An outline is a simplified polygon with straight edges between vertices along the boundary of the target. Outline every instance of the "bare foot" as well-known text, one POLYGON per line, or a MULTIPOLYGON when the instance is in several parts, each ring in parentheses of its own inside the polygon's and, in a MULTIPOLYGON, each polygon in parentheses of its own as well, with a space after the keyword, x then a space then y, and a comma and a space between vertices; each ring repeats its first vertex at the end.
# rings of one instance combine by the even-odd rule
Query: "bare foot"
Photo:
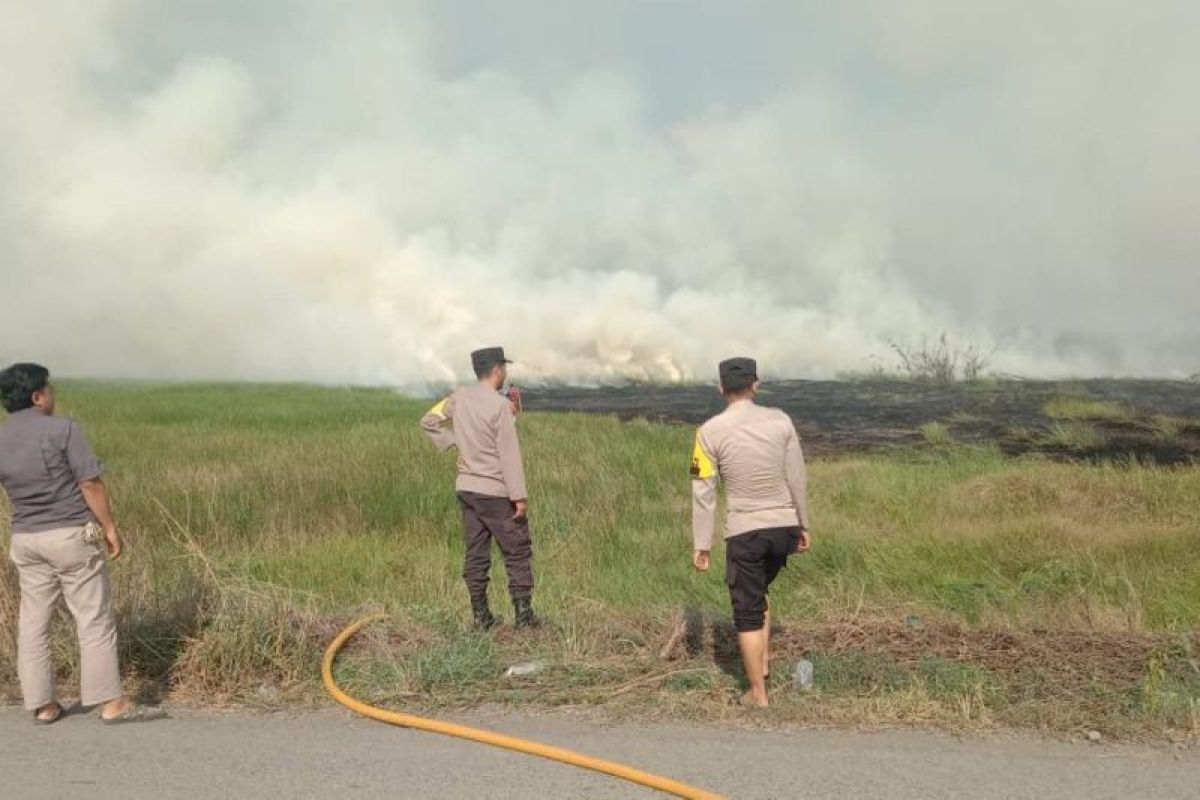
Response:
POLYGON ((754 708, 765 708, 770 707, 766 695, 759 697, 752 691, 748 691, 742 696, 740 701, 743 706, 754 708))
POLYGON ((61 704, 54 702, 38 708, 35 714, 35 718, 39 723, 48 724, 58 721, 64 713, 61 704))
POLYGON ((110 701, 104 705, 101 711, 101 720, 114 719, 127 713, 135 707, 133 700, 127 696, 110 701))

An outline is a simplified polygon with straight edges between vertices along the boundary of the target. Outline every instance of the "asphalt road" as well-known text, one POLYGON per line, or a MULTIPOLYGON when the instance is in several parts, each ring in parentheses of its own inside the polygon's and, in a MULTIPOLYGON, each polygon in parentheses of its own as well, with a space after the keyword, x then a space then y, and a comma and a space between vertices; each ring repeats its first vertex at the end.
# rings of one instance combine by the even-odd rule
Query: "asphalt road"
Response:
MULTIPOLYGON (((318 798, 649 798, 663 796, 614 779, 548 761, 435 735, 386 726, 337 711, 264 715, 175 712, 171 720, 105 728, 93 716, 74 715, 53 726, 34 726, 22 711, 0 708, 0 798, 54 798, 318 798)), ((477 713, 461 720, 622 762, 736 798, 1023 798, 1084 800, 1200 797, 1200 752, 1181 750, 1052 742, 1014 737, 959 738, 933 733, 896 732, 868 733, 804 729, 771 732, 661 724, 606 724, 567 715, 534 716, 477 713)))

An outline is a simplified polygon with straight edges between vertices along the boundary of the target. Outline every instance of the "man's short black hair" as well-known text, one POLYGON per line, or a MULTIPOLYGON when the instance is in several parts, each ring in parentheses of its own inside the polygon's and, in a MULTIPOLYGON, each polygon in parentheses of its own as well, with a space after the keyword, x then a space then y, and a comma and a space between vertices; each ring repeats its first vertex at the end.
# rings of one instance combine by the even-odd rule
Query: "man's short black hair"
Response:
POLYGON ((718 364, 718 372, 722 389, 727 394, 738 395, 746 392, 752 388, 758 373, 757 362, 752 358, 742 356, 725 359, 718 364))
POLYGON ((29 363, 17 363, 0 372, 0 403, 8 413, 15 413, 33 407, 33 395, 37 392, 45 390, 49 383, 49 370, 39 364, 29 363))
POLYGON ((727 394, 741 394, 750 390, 757 379, 755 375, 733 375, 724 377, 721 381, 722 390, 727 394))
POLYGON ((512 363, 507 357, 503 347, 497 346, 479 348, 471 353, 471 358, 473 370, 478 378, 482 379, 490 374, 493 368, 498 365, 512 363))
POLYGON ((477 378, 482 379, 490 375, 494 369, 503 365, 503 362, 496 361, 486 364, 477 364, 473 367, 477 378))

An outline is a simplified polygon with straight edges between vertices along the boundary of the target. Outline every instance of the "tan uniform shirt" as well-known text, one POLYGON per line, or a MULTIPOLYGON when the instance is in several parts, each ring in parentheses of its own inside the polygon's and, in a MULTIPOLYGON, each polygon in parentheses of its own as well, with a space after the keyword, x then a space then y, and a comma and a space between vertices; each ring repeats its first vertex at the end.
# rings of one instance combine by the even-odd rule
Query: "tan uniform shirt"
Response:
POLYGON ((779 409, 761 407, 749 399, 733 402, 722 414, 707 421, 697 432, 692 461, 693 493, 693 534, 695 550, 710 550, 715 524, 718 479, 725 484, 728 500, 726 538, 761 529, 798 526, 805 529, 809 527, 806 471, 798 434, 790 418, 779 409))
POLYGON ((528 496, 513 413, 508 399, 484 384, 479 383, 458 389, 450 396, 433 407, 421 420, 421 426, 440 451, 456 446, 458 453, 456 490, 523 501, 528 496))

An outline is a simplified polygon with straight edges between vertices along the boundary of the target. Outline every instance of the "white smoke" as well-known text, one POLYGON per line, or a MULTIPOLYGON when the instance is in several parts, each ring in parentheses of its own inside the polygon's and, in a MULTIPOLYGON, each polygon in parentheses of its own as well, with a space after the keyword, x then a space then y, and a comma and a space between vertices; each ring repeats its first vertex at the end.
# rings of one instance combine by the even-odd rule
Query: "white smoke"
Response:
MULTIPOLYGON (((1186 32, 1198 12, 1113 3, 1005 5, 1003 15, 948 1, 875 5, 788 18, 827 25, 828 51, 873 65, 866 79, 777 54, 770 83, 667 112, 670 92, 616 54, 564 66, 550 79, 500 53, 486 63, 454 66, 444 55, 456 27, 480 22, 465 11, 449 27, 432 6, 304 4, 179 3, 177 17, 155 4, 5 2, 0 47, 0 357, 43 360, 59 373, 108 376, 338 381, 418 385, 465 378, 474 347, 504 343, 524 380, 707 379, 721 356, 753 353, 773 375, 822 376, 865 367, 893 341, 912 342, 948 331, 953 341, 996 349, 995 367, 1024 374, 1190 372, 1198 368, 1197 279, 1200 116, 1189 83, 1200 64, 1186 32)), ((565 53, 592 33, 584 25, 556 33, 553 50, 565 53)), ((675 46, 688 49, 686 8, 669 21, 675 46)), ((536 28, 539 9, 515 4, 507 12, 536 28)))

